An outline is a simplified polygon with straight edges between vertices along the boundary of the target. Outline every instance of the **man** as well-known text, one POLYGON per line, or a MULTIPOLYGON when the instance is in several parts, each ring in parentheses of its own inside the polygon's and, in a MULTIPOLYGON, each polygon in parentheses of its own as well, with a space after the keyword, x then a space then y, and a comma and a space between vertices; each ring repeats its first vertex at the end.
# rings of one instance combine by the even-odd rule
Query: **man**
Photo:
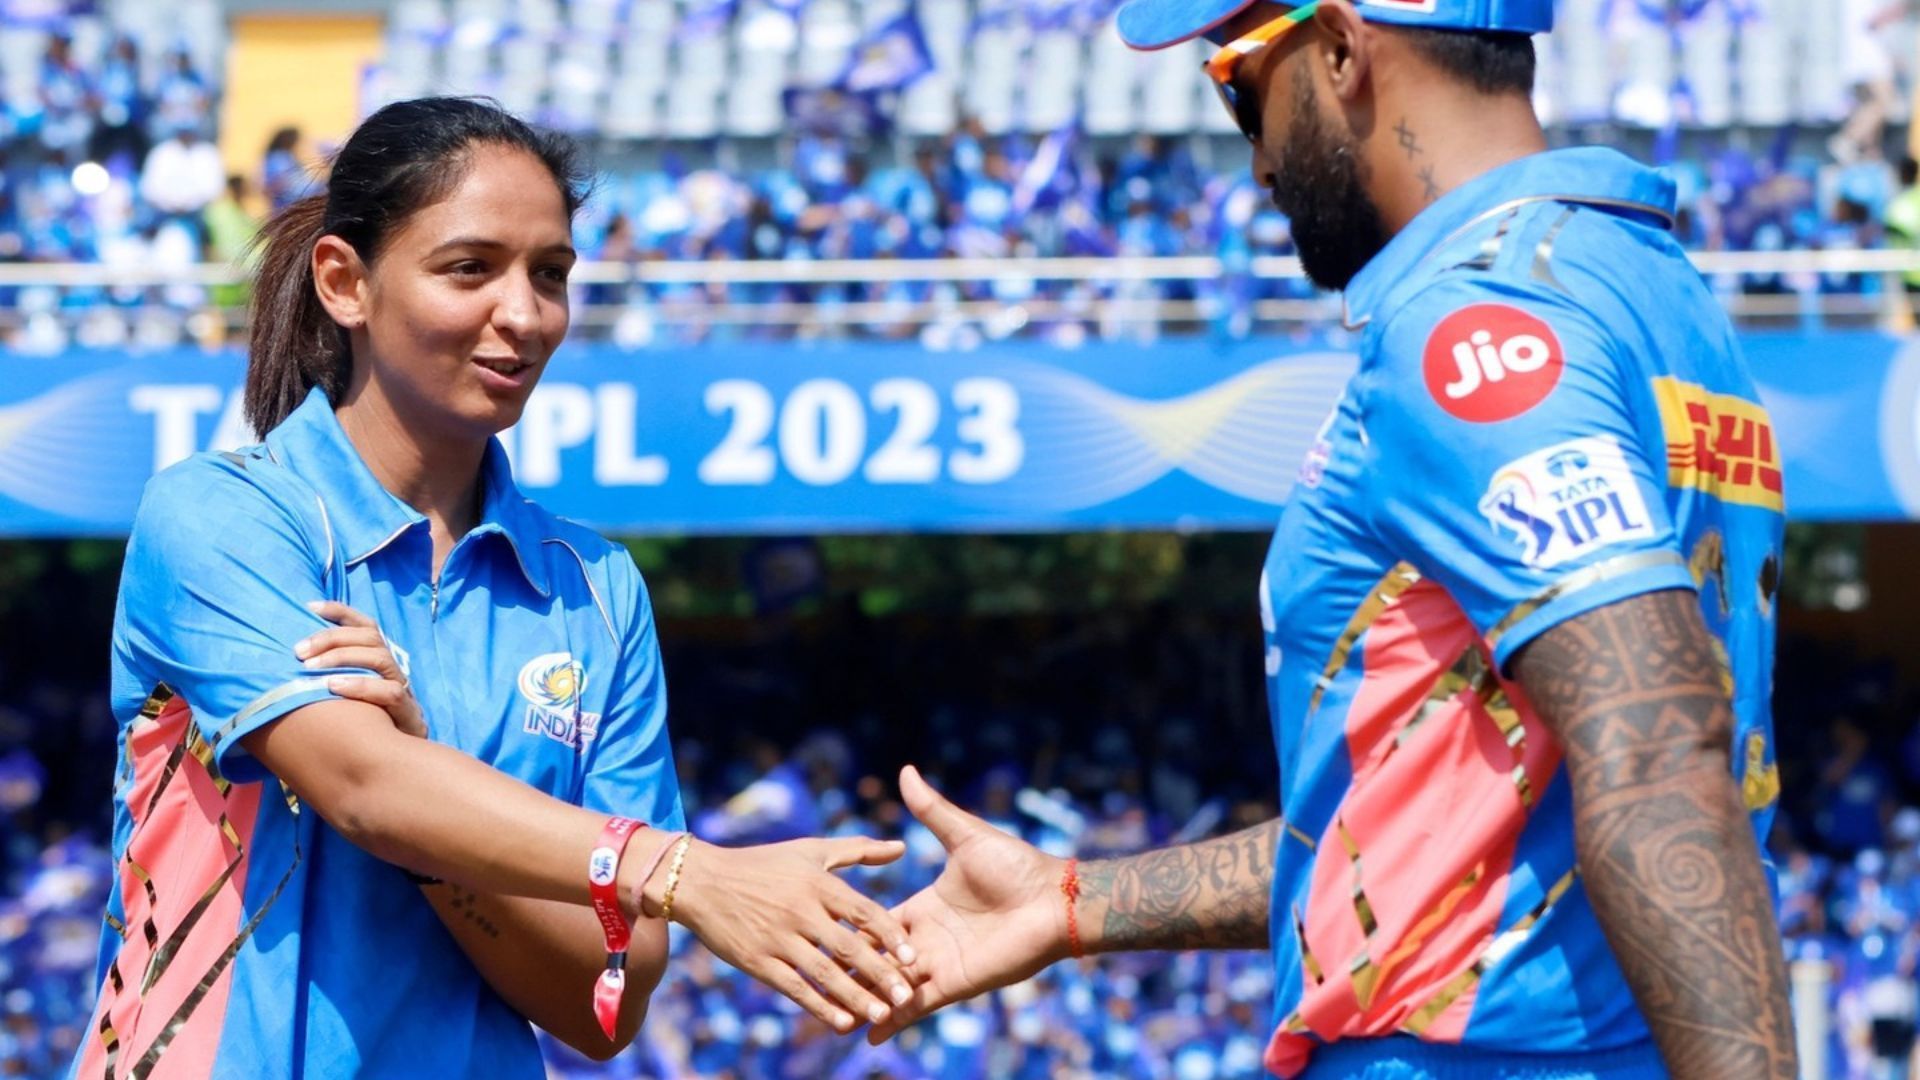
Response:
POLYGON ((144 164, 139 181, 139 193, 143 199, 167 220, 180 222, 191 230, 197 243, 203 234, 202 214, 226 189, 226 174, 217 146, 202 138, 198 125, 184 125, 153 147, 144 164))
POLYGON ((874 1038, 939 1005, 1015 981, 1076 951, 1270 947, 1276 964, 1276 1012, 1266 1063, 1281 1076, 1793 1079, 1796 1069, 1782 958, 1760 846, 1779 794, 1768 713, 1781 526, 1780 454, 1723 312, 1670 236, 1672 184, 1610 150, 1549 151, 1531 106, 1532 34, 1550 29, 1550 0, 1326 0, 1297 7, 1249 0, 1130 0, 1117 19, 1130 45, 1159 49, 1201 35, 1221 48, 1208 68, 1254 148, 1254 173, 1289 218, 1308 275, 1345 295, 1347 325, 1360 334, 1360 366, 1309 456, 1275 535, 1260 593, 1284 817, 1225 839, 1080 866, 1047 857, 954 808, 907 769, 903 795, 951 852, 941 879, 899 909, 930 981, 874 1038))

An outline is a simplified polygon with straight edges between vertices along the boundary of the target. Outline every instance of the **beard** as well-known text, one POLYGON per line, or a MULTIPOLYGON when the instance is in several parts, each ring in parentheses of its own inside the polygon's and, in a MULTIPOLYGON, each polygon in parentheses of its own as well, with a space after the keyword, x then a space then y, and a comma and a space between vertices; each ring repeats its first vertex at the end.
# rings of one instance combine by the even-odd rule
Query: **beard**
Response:
POLYGON ((1272 201, 1289 219, 1292 236, 1306 276, 1321 289, 1342 291, 1367 263, 1384 248, 1389 238, 1379 211, 1364 188, 1368 172, 1353 143, 1334 133, 1320 111, 1311 77, 1303 66, 1295 68, 1293 79, 1294 105, 1273 177, 1272 201))

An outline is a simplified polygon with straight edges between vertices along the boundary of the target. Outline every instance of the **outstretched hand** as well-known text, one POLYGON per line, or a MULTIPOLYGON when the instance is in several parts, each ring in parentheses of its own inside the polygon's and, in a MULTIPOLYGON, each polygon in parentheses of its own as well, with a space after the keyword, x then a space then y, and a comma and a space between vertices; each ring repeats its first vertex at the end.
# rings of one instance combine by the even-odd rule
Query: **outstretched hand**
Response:
POLYGON ((934 790, 911 765, 901 771, 900 788, 906 806, 939 840, 948 853, 947 864, 935 882, 893 909, 914 950, 919 981, 910 1000, 869 1031, 869 1041, 876 1045, 937 1009, 1025 979, 1067 955, 1066 901, 1060 889, 1064 863, 959 808, 934 790))

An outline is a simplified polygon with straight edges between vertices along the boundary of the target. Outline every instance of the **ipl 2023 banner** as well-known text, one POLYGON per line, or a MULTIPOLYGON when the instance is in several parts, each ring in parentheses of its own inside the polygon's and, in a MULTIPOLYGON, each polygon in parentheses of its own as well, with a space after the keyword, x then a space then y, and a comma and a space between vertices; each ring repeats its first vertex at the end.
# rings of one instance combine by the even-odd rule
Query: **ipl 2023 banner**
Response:
MULTIPOLYGON (((554 511, 615 533, 758 533, 1270 527, 1356 359, 1328 342, 1254 342, 1219 349, 1199 342, 1104 346, 1069 352, 1022 342, 960 354, 933 354, 902 344, 629 352, 574 346, 557 357, 505 442, 522 489, 554 511)), ((254 442, 240 412, 241 355, 181 351, 140 356, 77 354, 32 363, 16 360, 0 392, 0 535, 109 535, 125 531, 147 478, 193 452, 254 442)), ((1799 519, 1920 518, 1920 358, 1893 337, 1838 334, 1749 336, 1744 343, 1785 452, 1788 512, 1799 519)))

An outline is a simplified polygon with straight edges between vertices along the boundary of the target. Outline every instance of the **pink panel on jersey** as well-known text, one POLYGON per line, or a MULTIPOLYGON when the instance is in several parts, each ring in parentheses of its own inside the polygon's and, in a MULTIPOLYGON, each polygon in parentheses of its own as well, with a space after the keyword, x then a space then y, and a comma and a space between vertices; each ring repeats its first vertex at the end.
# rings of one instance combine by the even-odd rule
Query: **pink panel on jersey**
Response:
MULTIPOLYGON (((262 789, 260 784, 236 785, 223 794, 212 773, 190 753, 183 753, 168 777, 170 759, 192 733, 192 712, 183 699, 175 697, 152 719, 137 720, 127 740, 135 778, 127 797, 134 830, 118 875, 126 928, 115 966, 123 986, 116 992, 111 975, 101 990, 101 1001, 118 1039, 113 1076, 123 1076, 150 1049, 233 940, 241 923, 248 856, 234 847, 218 824, 223 811, 242 846, 250 843, 262 789), (145 870, 153 891, 153 901, 138 872, 129 862, 145 870), (150 946, 146 929, 150 924, 158 941, 150 946), (155 952, 170 954, 156 961, 155 952)), ((209 986, 158 1057, 150 1077, 205 1077, 211 1072, 224 1020, 232 972, 230 965, 209 986)), ((95 1012, 79 1074, 92 1077, 106 1075, 106 1051, 95 1012)))
MULTIPOLYGON (((1346 730, 1354 778, 1334 822, 1318 840, 1305 921, 1305 945, 1325 976, 1320 984, 1305 975, 1299 1018, 1320 1040, 1393 1034, 1411 1022, 1428 1041, 1458 1042, 1473 1008, 1474 986, 1468 986, 1436 1014, 1414 1019, 1481 956, 1496 932, 1515 847, 1529 811, 1514 780, 1515 765, 1522 765, 1534 796, 1544 789, 1560 759, 1558 744, 1528 708, 1516 701, 1524 738, 1515 749, 1480 696, 1468 688, 1428 707, 1430 693, 1468 650, 1485 648, 1453 598, 1434 582, 1421 580, 1385 609, 1364 637, 1364 674, 1347 713, 1346 730), (1368 935, 1356 895, 1356 879, 1376 928, 1368 935)), ((1283 1077, 1304 1069, 1315 1041, 1281 1030, 1270 1043, 1266 1065, 1283 1077)))

